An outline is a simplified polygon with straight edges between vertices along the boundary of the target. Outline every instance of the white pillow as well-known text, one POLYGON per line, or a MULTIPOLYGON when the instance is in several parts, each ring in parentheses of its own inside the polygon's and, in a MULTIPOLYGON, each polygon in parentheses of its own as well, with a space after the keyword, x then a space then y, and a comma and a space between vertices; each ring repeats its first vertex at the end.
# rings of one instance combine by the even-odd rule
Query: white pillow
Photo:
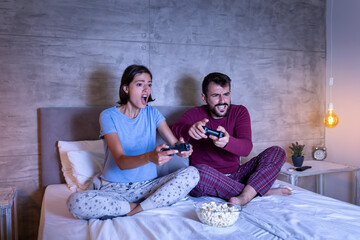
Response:
POLYGON ((100 153, 85 151, 68 151, 67 154, 72 167, 72 175, 76 181, 75 184, 77 187, 76 191, 86 190, 91 183, 94 177, 99 176, 103 168, 103 164, 105 156, 104 153, 100 153))
MULTIPOLYGON (((81 190, 80 185, 77 178, 74 176, 80 172, 85 172, 81 170, 78 170, 80 164, 73 164, 76 160, 74 156, 71 163, 67 153, 71 151, 85 151, 93 153, 104 154, 104 149, 102 140, 86 140, 84 141, 58 141, 58 146, 62 168, 62 171, 66 182, 69 188, 73 192, 81 190), (78 169, 73 171, 74 165, 78 169)), ((92 163, 96 157, 90 158, 86 158, 92 155, 83 153, 79 155, 83 156, 80 161, 84 162, 88 162, 94 166, 92 163)))

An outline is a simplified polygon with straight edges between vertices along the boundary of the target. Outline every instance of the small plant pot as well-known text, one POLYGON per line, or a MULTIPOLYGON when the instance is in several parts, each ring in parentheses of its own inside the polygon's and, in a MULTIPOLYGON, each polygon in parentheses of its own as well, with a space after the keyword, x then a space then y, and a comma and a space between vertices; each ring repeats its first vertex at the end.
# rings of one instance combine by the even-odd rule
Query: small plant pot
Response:
POLYGON ((292 159, 294 167, 301 167, 303 163, 304 159, 304 156, 298 157, 296 157, 292 156, 292 159))

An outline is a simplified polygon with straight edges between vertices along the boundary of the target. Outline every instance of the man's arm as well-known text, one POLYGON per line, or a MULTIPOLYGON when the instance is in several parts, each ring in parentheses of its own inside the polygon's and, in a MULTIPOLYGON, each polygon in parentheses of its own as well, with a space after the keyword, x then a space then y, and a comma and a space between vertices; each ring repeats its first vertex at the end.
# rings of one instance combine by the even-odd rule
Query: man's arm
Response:
POLYGON ((234 123, 234 125, 230 123, 225 130, 224 126, 219 126, 216 130, 224 133, 223 137, 219 138, 216 136, 210 135, 209 137, 212 139, 215 146, 223 149, 233 154, 240 156, 248 156, 252 150, 251 127, 250 117, 248 112, 246 108, 242 106, 242 109, 229 117, 230 122, 234 123))
POLYGON ((195 123, 195 121, 192 117, 192 114, 190 113, 192 109, 191 109, 186 112, 175 122, 171 125, 170 124, 170 129, 171 129, 173 133, 176 138, 180 139, 180 137, 183 137, 185 142, 189 142, 191 137, 190 138, 189 131, 190 127, 195 123))
MULTIPOLYGON (((233 154, 240 156, 248 156, 252 150, 251 127, 250 116, 246 108, 243 106, 237 111, 229 121, 235 124, 225 127, 230 128, 227 132, 224 127, 219 126, 217 130, 225 132, 225 137, 218 139, 217 137, 209 136, 214 141, 214 145, 227 151, 233 154)), ((205 132, 201 126, 201 121, 204 121, 204 117, 207 115, 202 115, 198 112, 194 111, 196 109, 192 109, 188 111, 173 124, 170 127, 174 134, 178 138, 183 137, 187 143, 191 137, 189 133, 191 128, 197 127, 199 131, 205 132), (199 126, 195 126, 198 122, 199 126)), ((200 138, 207 138, 206 134, 205 137, 200 138)))
POLYGON ((251 125, 250 116, 247 109, 244 106, 239 113, 235 115, 235 118, 230 120, 235 122, 234 128, 232 134, 229 134, 229 140, 225 147, 224 148, 225 150, 230 152, 239 156, 248 156, 253 148, 251 132, 251 125))
POLYGON ((245 138, 239 139, 234 137, 230 137, 229 140, 228 144, 226 145, 224 149, 227 150, 227 151, 239 156, 243 156, 245 157, 249 155, 253 147, 252 141, 248 139, 243 139, 245 138))

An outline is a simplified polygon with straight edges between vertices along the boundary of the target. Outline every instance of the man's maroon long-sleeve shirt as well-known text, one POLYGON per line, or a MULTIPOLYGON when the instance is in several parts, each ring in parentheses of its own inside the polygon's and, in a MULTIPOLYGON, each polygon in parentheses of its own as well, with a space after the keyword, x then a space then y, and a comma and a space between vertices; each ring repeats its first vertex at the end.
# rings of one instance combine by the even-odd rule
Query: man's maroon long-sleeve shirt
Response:
POLYGON ((231 105, 227 116, 219 119, 212 118, 207 105, 196 107, 189 110, 179 119, 173 124, 170 127, 174 134, 178 138, 183 137, 185 141, 193 145, 193 152, 190 158, 190 165, 202 164, 206 164, 225 174, 230 174, 234 172, 238 169, 240 162, 240 156, 248 156, 252 149, 251 126, 250 117, 248 111, 243 105, 231 105), (210 119, 206 126, 216 130, 219 125, 223 126, 229 134, 230 136, 228 144, 223 148, 216 147, 210 138, 197 140, 190 137, 188 133, 189 128, 195 123, 204 119, 205 118, 210 119))

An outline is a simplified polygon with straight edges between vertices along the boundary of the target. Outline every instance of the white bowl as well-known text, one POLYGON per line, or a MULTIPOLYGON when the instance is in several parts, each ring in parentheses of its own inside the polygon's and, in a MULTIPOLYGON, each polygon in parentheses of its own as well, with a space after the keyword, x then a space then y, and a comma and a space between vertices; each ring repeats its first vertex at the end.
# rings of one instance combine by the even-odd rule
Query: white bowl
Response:
POLYGON ((212 226, 221 227, 225 227, 230 226, 234 224, 238 218, 242 210, 241 206, 232 203, 226 202, 221 202, 209 201, 207 202, 203 201, 195 203, 195 210, 198 217, 202 223, 212 226))

